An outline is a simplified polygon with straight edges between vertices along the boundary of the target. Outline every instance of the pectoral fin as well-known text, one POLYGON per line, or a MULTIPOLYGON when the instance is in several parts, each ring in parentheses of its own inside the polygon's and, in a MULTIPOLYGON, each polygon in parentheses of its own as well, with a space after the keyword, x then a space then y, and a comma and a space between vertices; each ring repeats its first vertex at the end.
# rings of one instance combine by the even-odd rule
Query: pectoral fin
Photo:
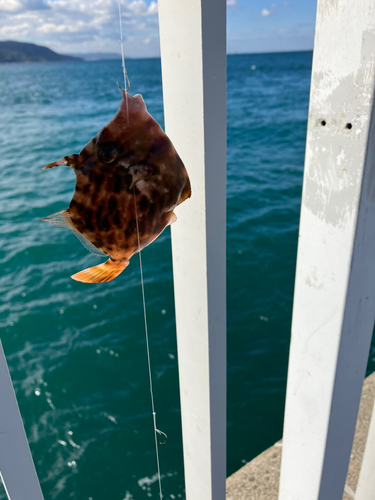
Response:
POLYGON ((129 262, 128 260, 116 261, 110 259, 102 264, 84 270, 71 276, 71 278, 77 281, 85 283, 98 283, 109 282, 115 278, 128 266, 129 262))
POLYGON ((69 167, 73 169, 75 169, 76 165, 76 160, 79 155, 78 154, 74 154, 72 155, 66 156, 42 168, 41 170, 45 170, 56 166, 64 165, 69 167))
POLYGON ((142 164, 138 164, 136 165, 131 167, 129 170, 132 176, 132 181, 130 185, 129 184, 129 189, 132 189, 139 181, 149 178, 152 173, 152 168, 146 165, 142 164))

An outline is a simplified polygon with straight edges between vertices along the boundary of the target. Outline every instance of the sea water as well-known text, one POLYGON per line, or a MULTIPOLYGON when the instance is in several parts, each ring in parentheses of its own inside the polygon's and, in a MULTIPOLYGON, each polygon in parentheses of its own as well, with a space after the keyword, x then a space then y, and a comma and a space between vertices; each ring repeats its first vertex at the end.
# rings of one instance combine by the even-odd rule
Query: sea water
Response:
MULTIPOLYGON (((66 167, 40 172, 43 166, 67 154, 76 153, 114 116, 122 97, 115 83, 122 78, 120 61, 0 65, 0 327, 0 333, 36 467, 46 499, 123 500, 158 498, 158 489, 144 331, 139 266, 137 255, 119 278, 105 285, 87 285, 71 280, 69 276, 101 260, 87 252, 71 232, 40 222, 41 218, 68 207, 74 189, 75 173, 66 167)), ((228 310, 228 475, 282 437, 282 428, 307 119, 312 52, 296 53, 228 56, 227 298, 228 310)), ((185 499, 170 238, 169 228, 142 253, 158 427, 169 435, 168 443, 160 448, 164 499, 185 499)), ((163 125, 163 116, 160 59, 127 61, 132 93, 141 93, 152 115, 163 125)), ((375 349, 370 354, 368 370, 375 370, 375 349)))

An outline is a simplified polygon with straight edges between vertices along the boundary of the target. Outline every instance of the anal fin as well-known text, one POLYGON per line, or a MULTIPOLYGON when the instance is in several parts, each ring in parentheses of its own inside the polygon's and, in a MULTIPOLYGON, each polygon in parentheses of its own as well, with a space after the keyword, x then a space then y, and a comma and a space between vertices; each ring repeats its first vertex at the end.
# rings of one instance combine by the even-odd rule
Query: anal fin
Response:
POLYGON ((90 252, 98 256, 107 256, 107 254, 103 252, 89 241, 88 242, 87 238, 77 231, 73 233, 75 234, 75 235, 85 248, 90 252))
POLYGON ((129 262, 128 260, 114 261, 110 259, 102 264, 84 270, 71 276, 71 278, 77 281, 85 283, 102 283, 111 281, 115 278, 128 266, 129 262))
POLYGON ((41 220, 45 221, 50 223, 58 227, 66 228, 72 230, 73 232, 77 232, 78 231, 73 222, 71 219, 68 209, 66 209, 59 212, 57 212, 46 217, 41 220))
POLYGON ((48 216, 42 219, 42 220, 50 223, 58 227, 69 229, 71 230, 87 250, 96 255, 102 257, 108 255, 96 247, 81 234, 76 227, 71 219, 68 208, 66 209, 48 216))

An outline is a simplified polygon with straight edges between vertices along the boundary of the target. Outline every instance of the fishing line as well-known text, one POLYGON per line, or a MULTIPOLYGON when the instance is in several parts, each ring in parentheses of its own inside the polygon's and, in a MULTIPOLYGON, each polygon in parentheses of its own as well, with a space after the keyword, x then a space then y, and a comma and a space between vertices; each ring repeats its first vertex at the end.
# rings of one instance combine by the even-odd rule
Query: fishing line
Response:
POLYGON ((163 499, 162 490, 161 479, 160 466, 158 446, 157 434, 161 435, 165 438, 164 442, 159 444, 165 444, 168 438, 166 434, 158 429, 156 423, 156 415, 154 401, 153 386, 151 368, 150 352, 149 347, 148 329, 145 298, 144 283, 140 241, 139 232, 139 228, 137 208, 136 200, 135 187, 133 187, 134 201, 138 246, 138 250, 140 266, 141 282, 143 305, 144 320, 145 330, 146 344, 148 364, 149 380, 151 399, 152 410, 154 429, 155 445, 157 465, 158 473, 159 491, 160 499, 163 499))
MULTIPOLYGON (((139 258, 140 266, 141 286, 142 294, 143 310, 145 333, 148 366, 149 384, 154 431, 156 458, 160 500, 163 500, 160 465, 157 435, 163 436, 165 440, 159 444, 166 444, 168 438, 166 434, 158 429, 156 423, 156 416, 154 399, 152 375, 149 344, 148 327, 145 296, 143 270, 139 230, 138 213, 136 200, 135 185, 133 188, 135 215, 139 258)), ((127 122, 129 122, 128 109, 128 91, 130 88, 130 83, 125 66, 125 62, 123 42, 121 6, 120 0, 118 0, 119 12, 120 34, 120 40, 122 59, 122 68, 124 76, 124 81, 126 100, 127 122)))
POLYGON ((123 44, 122 22, 121 5, 120 0, 118 0, 119 14, 120 34, 120 38, 119 42, 121 47, 122 63, 122 68, 124 79, 124 88, 126 95, 126 106, 127 118, 127 122, 129 122, 128 109, 128 92, 130 88, 130 82, 127 73, 125 65, 124 47, 123 44))

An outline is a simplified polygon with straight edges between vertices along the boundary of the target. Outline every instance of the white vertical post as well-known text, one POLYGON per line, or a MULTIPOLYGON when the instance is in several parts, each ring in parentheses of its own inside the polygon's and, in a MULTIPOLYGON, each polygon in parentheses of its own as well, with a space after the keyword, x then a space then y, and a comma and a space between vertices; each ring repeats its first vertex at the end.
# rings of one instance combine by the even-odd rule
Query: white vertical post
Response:
POLYGON ((172 244, 179 367, 185 472, 186 496, 188 500, 225 500, 226 456, 226 256, 226 0, 159 0, 159 11, 164 107, 166 130, 187 168, 192 186, 192 197, 176 210, 178 221, 172 227, 172 244))
POLYGON ((369 428, 362 464, 355 496, 355 500, 374 500, 375 494, 375 403, 373 410, 369 428))
POLYGON ((43 497, 33 462, 14 391, 2 346, 0 341, 0 475, 4 485, 8 498, 12 500, 43 500, 43 497))
POLYGON ((375 306, 375 129, 373 104, 375 65, 375 0, 319 0, 318 4, 302 201, 285 416, 284 437, 279 500, 341 500, 345 482, 374 322, 375 306))

